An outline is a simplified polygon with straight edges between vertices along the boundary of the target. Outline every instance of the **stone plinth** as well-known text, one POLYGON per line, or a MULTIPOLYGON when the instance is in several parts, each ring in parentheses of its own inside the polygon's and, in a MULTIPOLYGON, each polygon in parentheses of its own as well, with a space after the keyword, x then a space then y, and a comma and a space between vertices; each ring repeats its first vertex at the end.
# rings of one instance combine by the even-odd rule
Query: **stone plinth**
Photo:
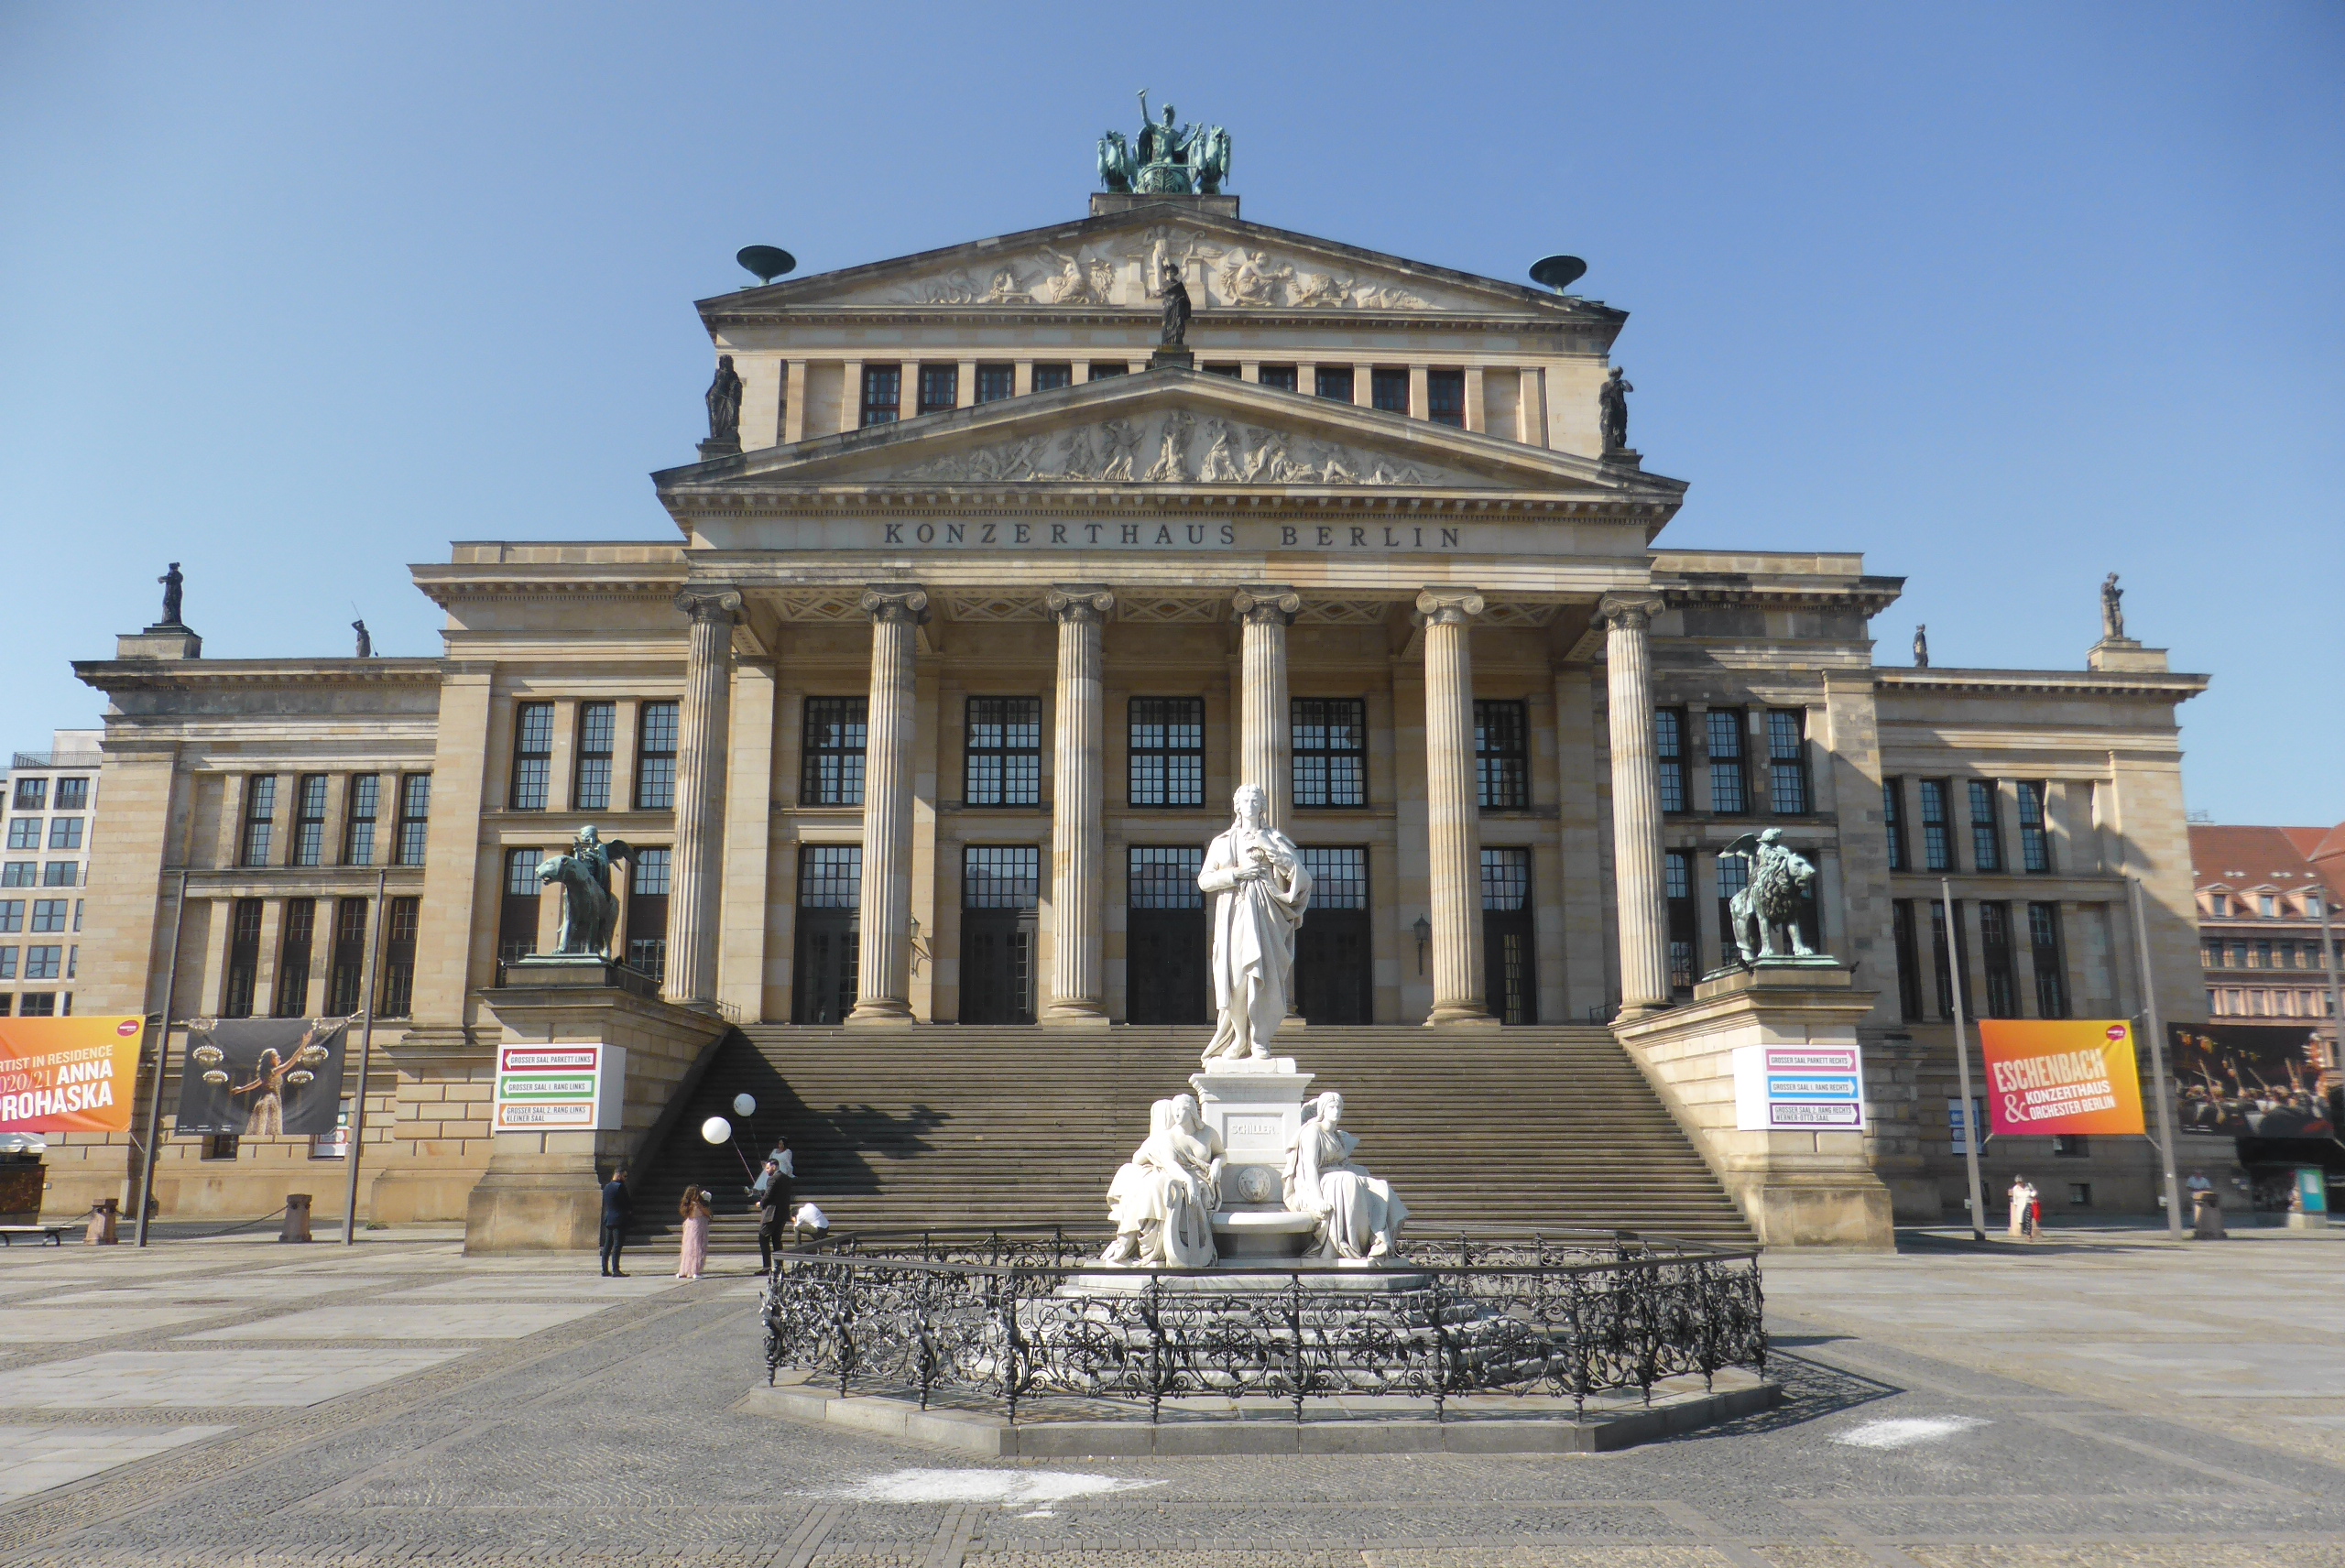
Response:
POLYGON ((122 660, 143 659, 194 659, 202 657, 202 637, 184 625, 157 624, 136 633, 118 635, 116 659, 122 660))
POLYGON ((2168 649, 2148 648, 2132 638, 2104 638, 2088 652, 2088 669, 2096 672, 2165 673, 2170 670, 2168 649))
POLYGON ((1892 1247, 1892 1193, 1868 1162, 1863 1130, 1745 1130, 1739 1126, 1734 1051, 1747 1046, 1807 1046, 1857 1051, 1859 1024, 1871 1009, 1875 994, 1856 989, 1845 967, 1783 964, 1724 975, 1701 983, 1691 1004, 1615 1028, 1615 1033, 1742 1210, 1764 1246, 1892 1247))
POLYGON ((1281 1180, 1287 1154, 1301 1127, 1303 1104, 1314 1073, 1296 1071, 1293 1058, 1219 1060, 1190 1077, 1205 1123, 1219 1137, 1227 1160, 1221 1186, 1224 1210, 1282 1209, 1281 1180))

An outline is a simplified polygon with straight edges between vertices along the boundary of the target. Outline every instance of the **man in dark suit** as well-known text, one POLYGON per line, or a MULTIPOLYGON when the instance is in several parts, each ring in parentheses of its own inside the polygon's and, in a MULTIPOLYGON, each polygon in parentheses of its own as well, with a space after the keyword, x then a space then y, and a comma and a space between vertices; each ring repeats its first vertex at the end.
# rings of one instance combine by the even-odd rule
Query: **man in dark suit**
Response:
POLYGON ((783 1229, 788 1221, 791 1184, 788 1177, 782 1173, 777 1160, 768 1160, 758 1183, 752 1190, 758 1220, 758 1237, 763 1270, 769 1274, 772 1269, 774 1250, 780 1243, 783 1229))
POLYGON ((632 1204, 626 1182, 626 1167, 614 1169, 611 1178, 602 1188, 602 1210, 600 1241, 602 1272, 605 1277, 627 1277, 619 1266, 620 1251, 632 1204))

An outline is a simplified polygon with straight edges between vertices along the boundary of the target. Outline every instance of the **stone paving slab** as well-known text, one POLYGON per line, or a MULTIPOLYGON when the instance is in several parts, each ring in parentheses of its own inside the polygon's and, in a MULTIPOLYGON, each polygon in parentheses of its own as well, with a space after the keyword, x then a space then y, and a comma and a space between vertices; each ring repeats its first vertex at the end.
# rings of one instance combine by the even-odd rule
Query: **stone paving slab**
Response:
POLYGON ((387 1298, 377 1302, 310 1309, 270 1319, 181 1335, 182 1342, 265 1339, 303 1341, 325 1338, 357 1338, 396 1340, 501 1339, 518 1338, 605 1310, 605 1303, 591 1301, 477 1301, 401 1302, 387 1298))
POLYGON ((219 1425, 113 1426, 86 1429, 53 1424, 36 1425, 0 1425, 0 1504, 77 1482, 125 1465, 232 1430, 219 1425))
POLYGON ((125 1305, 58 1307, 29 1305, 18 1301, 0 1309, 0 1345, 48 1344, 105 1338, 144 1331, 151 1331, 158 1339, 176 1327, 218 1316, 217 1310, 200 1305, 125 1305))
POLYGON ((5 1409, 268 1408, 307 1406, 408 1376, 464 1354, 453 1349, 339 1350, 310 1348, 296 1339, 277 1349, 225 1352, 115 1351, 10 1372, 0 1396, 5 1409))
POLYGON ((135 1283, 113 1280, 101 1287, 69 1291, 43 1298, 41 1305, 104 1307, 158 1301, 250 1303, 293 1302, 321 1295, 380 1287, 391 1282, 383 1277, 336 1276, 266 1279, 249 1276, 198 1277, 135 1283))
POLYGON ((514 1301, 544 1298, 571 1301, 590 1301, 597 1303, 651 1296, 678 1289, 685 1282, 668 1277, 605 1279, 597 1275, 584 1280, 575 1271, 566 1274, 485 1275, 421 1285, 406 1284, 384 1296, 387 1301, 514 1301))

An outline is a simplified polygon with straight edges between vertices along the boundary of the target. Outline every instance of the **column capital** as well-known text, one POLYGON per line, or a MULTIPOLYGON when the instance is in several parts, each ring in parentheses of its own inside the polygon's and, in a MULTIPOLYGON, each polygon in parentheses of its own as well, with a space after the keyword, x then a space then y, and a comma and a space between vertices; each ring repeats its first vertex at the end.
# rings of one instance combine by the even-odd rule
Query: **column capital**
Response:
POLYGON ((729 589, 688 587, 675 594, 674 606, 695 620, 732 625, 742 612, 744 602, 740 592, 729 589))
POLYGON ((1664 607, 1664 600, 1659 593, 1647 592, 1617 592, 1605 594, 1598 603, 1596 618, 1607 625, 1625 629, 1641 630, 1649 627, 1652 618, 1664 607))
POLYGON ((1415 602, 1416 619, 1418 626, 1448 625, 1464 625, 1481 615, 1487 607, 1485 599, 1478 592, 1471 589, 1428 588, 1420 593, 1415 602))
POLYGON ((1284 586, 1254 585, 1235 590, 1231 604, 1239 621, 1290 626, 1303 606, 1300 595, 1292 589, 1284 586))
POLYGON ((860 608, 876 623, 925 625, 930 617, 930 601, 923 588, 909 584, 869 584, 860 598, 860 608))
POLYGON ((1046 608, 1054 620, 1063 623, 1100 625, 1115 607, 1115 595, 1107 589, 1093 586, 1062 584, 1053 586, 1045 598, 1046 608))

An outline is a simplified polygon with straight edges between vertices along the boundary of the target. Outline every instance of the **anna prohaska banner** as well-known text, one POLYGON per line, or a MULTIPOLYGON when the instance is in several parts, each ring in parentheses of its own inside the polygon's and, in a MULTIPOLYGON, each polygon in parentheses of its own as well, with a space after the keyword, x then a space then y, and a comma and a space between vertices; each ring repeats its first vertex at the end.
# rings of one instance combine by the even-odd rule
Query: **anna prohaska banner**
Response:
POLYGON ((188 1026, 188 1048, 175 1126, 178 1135, 232 1135, 258 1138, 330 1135, 335 1130, 342 1089, 348 1018, 194 1020, 188 1026))
POLYGON ((0 1018, 0 1132, 38 1134, 115 1133, 128 1131, 144 1024, 137 1017, 88 1016, 77 1018, 0 1018))

